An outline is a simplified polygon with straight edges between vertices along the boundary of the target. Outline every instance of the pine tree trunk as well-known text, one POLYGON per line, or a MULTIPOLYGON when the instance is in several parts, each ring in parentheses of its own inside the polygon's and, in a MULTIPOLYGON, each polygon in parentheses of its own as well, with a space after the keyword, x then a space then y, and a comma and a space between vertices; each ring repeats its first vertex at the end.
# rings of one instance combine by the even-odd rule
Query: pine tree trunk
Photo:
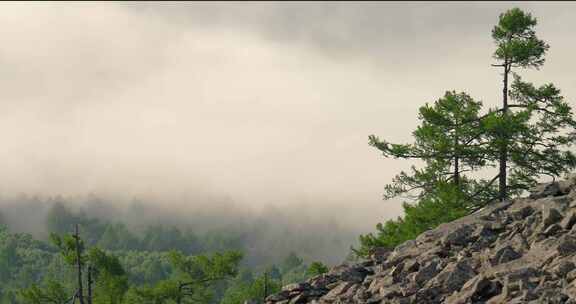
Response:
MULTIPOLYGON (((507 174, 508 144, 508 138, 503 138, 503 144, 500 150, 499 165, 499 200, 504 201, 507 197, 507 174)), ((508 76, 510 69, 507 59, 504 64, 503 92, 503 101, 502 114, 505 121, 508 114, 508 76)), ((507 134, 503 134, 503 136, 507 136, 507 134)))
POLYGON ((75 226, 76 254, 77 274, 78 294, 79 303, 84 304, 83 290, 82 273, 81 253, 80 249, 80 245, 79 228, 77 223, 75 226))
POLYGON ((458 131, 459 125, 460 124, 456 123, 454 135, 454 171, 453 175, 454 183, 459 189, 460 184, 460 180, 459 161, 459 154, 458 156, 459 150, 459 140, 458 131))
POLYGON ((459 158, 457 155, 454 160, 454 183, 458 188, 460 184, 459 164, 459 158))

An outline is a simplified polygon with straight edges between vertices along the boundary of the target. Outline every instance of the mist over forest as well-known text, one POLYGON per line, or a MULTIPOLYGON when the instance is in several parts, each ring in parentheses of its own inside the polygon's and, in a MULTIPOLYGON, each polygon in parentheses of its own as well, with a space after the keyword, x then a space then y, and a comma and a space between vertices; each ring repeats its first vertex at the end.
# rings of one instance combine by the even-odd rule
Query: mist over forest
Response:
POLYGON ((230 2, 40 2, 28 4, 14 2, 0 5, 0 296, 0 304, 69 304, 201 303, 218 304, 258 304, 283 286, 329 272, 330 267, 371 256, 378 247, 388 250, 440 224, 463 216, 482 206, 498 192, 500 201, 525 191, 543 176, 557 177, 576 166, 576 155, 556 149, 576 141, 559 128, 576 128, 566 96, 576 96, 574 22, 575 4, 523 2, 465 3, 326 2, 308 3, 257 2, 242 4, 230 2), (530 55, 511 64, 505 46, 494 56, 494 45, 506 45, 506 23, 500 14, 514 6, 509 17, 523 19, 519 45, 535 48, 516 56, 530 55), (500 109, 503 82, 506 97, 511 66, 522 69, 521 78, 543 84, 551 80, 560 87, 535 87, 510 73, 511 98, 524 116, 510 123, 507 103, 500 109), (544 110, 528 102, 536 96, 549 101, 544 110), (505 81, 492 64, 503 57, 505 81), (501 37, 489 34, 496 23, 501 22, 501 37), (449 129, 431 118, 426 115, 448 119, 449 129), (513 137, 527 140, 508 150, 513 137), (448 156, 426 149, 449 148, 448 156), (527 150, 538 157, 522 163, 527 150), (514 123, 521 134, 503 130, 514 123), (421 191, 415 196, 403 196, 407 189, 421 191), (521 168, 506 177, 514 164, 521 168), (528 145, 550 148, 543 152, 528 145))
POLYGON ((279 262, 291 252, 297 252, 308 261, 321 260, 333 264, 341 262, 347 256, 350 245, 355 245, 358 233, 363 232, 356 227, 340 221, 327 210, 318 209, 306 204, 296 205, 289 208, 269 206, 260 210, 253 210, 240 206, 229 200, 210 197, 196 198, 184 197, 177 201, 161 201, 141 199, 133 199, 126 201, 119 199, 102 198, 95 195, 68 198, 63 196, 45 197, 20 195, 12 198, 0 197, 0 212, 1 220, 11 231, 30 234, 39 239, 46 240, 50 232, 69 233, 73 231, 75 222, 98 220, 103 223, 123 224, 136 236, 142 236, 147 228, 161 226, 167 229, 176 228, 192 232, 199 237, 214 234, 230 236, 239 248, 246 252, 246 263, 251 266, 269 263, 279 262), (65 211, 56 209, 64 207, 65 211))

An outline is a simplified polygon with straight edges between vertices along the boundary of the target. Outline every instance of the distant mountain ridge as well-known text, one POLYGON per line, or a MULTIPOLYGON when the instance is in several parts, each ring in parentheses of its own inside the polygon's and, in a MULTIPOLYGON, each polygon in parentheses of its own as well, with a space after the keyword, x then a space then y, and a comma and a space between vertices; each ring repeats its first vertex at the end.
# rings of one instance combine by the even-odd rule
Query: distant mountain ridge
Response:
POLYGON ((528 197, 495 203, 470 215, 442 225, 398 246, 393 250, 377 249, 367 261, 352 265, 342 265, 332 268, 329 272, 300 283, 284 286, 281 292, 270 296, 266 300, 266 304, 333 303, 389 303, 393 304, 416 303, 447 303, 456 304, 481 303, 576 303, 576 178, 572 177, 567 180, 537 185, 528 197))

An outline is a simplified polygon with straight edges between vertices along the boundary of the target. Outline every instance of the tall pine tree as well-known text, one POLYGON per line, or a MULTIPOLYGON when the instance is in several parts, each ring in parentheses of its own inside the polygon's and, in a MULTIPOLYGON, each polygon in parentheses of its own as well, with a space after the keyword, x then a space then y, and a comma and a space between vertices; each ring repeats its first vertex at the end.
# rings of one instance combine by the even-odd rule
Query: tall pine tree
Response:
POLYGON ((533 85, 522 81, 519 76, 513 73, 513 69, 540 68, 545 62, 544 56, 549 48, 548 44, 537 37, 534 29, 538 21, 532 15, 517 8, 513 8, 500 15, 498 24, 492 29, 492 36, 497 47, 493 57, 499 62, 492 65, 503 70, 502 103, 499 108, 491 110, 484 120, 483 125, 494 152, 494 157, 498 163, 499 194, 498 198, 502 201, 531 187, 541 175, 556 177, 573 169, 576 164, 574 155, 565 149, 574 141, 573 131, 576 125, 570 106, 566 103, 557 88, 550 84, 537 88, 533 85), (509 91, 510 74, 514 76, 512 91, 509 91))

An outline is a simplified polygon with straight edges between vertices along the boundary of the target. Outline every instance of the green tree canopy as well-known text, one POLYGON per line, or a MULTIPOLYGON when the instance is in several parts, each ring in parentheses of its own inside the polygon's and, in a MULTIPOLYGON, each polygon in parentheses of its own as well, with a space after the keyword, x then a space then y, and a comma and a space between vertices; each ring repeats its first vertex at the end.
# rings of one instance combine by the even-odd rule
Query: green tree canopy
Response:
POLYGON ((170 254, 171 263, 176 271, 173 277, 159 282, 156 286, 133 288, 127 295, 127 299, 128 303, 149 303, 153 304, 170 303, 180 304, 185 303, 208 302, 214 296, 210 287, 220 281, 235 277, 238 273, 238 265, 243 255, 236 251, 230 251, 222 253, 216 253, 209 256, 203 255, 187 256, 180 252, 173 250, 170 254))

